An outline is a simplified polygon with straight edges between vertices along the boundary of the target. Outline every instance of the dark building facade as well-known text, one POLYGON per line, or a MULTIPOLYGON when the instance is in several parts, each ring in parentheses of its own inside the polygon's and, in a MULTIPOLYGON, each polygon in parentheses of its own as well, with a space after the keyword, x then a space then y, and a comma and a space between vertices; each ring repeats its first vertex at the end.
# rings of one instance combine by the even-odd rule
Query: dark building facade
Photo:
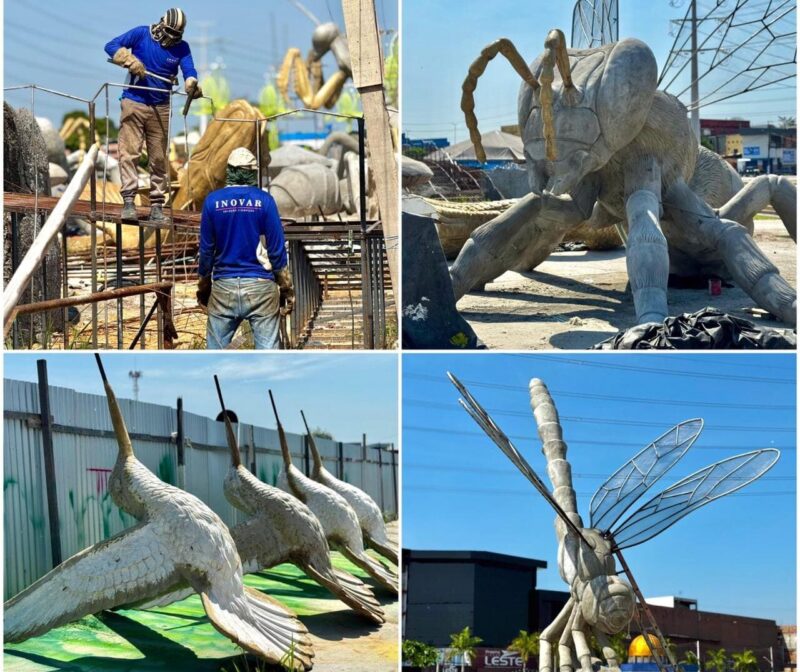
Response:
POLYGON ((451 635, 467 626, 482 639, 485 647, 506 647, 522 628, 531 631, 540 630, 556 615, 569 598, 566 592, 536 590, 536 571, 547 567, 547 562, 488 552, 464 551, 423 551, 403 550, 403 617, 404 637, 443 647, 449 644, 451 635))

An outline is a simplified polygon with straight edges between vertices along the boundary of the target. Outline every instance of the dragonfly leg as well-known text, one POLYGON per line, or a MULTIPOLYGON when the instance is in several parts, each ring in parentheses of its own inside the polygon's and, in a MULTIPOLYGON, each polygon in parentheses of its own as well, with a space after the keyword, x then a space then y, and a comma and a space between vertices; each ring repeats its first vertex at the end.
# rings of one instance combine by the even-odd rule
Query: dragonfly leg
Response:
POLYGON ((557 642, 561 634, 564 630, 573 610, 575 603, 573 597, 569 599, 559 614, 540 634, 539 672, 553 672, 553 644, 557 642))
POLYGON ((617 659, 616 653, 610 645, 610 641, 607 635, 599 629, 593 629, 597 641, 601 648, 609 670, 619 670, 619 662, 617 659))
POLYGON ((571 631, 576 653, 582 672, 592 672, 591 652, 587 640, 585 632, 587 624, 582 615, 578 612, 573 622, 571 631))
POLYGON ((565 627, 560 637, 558 650, 559 654, 559 668, 560 672, 574 672, 574 663, 572 643, 573 625, 577 616, 580 612, 580 604, 576 603, 572 609, 565 627))

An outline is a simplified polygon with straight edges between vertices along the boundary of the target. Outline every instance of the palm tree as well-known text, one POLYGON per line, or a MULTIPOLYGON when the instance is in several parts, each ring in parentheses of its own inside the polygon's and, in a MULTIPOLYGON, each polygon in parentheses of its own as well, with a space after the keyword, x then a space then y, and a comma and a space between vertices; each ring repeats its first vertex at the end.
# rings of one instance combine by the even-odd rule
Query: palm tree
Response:
POLYGON ((450 636, 451 638, 450 648, 454 654, 461 654, 462 658, 461 665, 461 672, 464 672, 465 660, 472 659, 475 655, 475 647, 483 641, 481 637, 473 636, 468 625, 463 630, 450 636))
POLYGON ((539 651, 539 639, 540 633, 536 632, 530 633, 520 629, 519 635, 513 639, 507 648, 511 651, 519 654, 523 661, 523 672, 527 672, 527 662, 531 656, 538 655, 539 651))
POLYGON ((789 116, 778 116, 778 126, 783 129, 796 128, 796 121, 795 117, 789 116))
POLYGON ((706 655, 707 669, 712 668, 716 670, 716 672, 726 672, 728 662, 727 653, 724 648, 721 648, 716 650, 708 651, 706 655))
POLYGON ((691 650, 687 650, 684 654, 683 658, 680 662, 680 665, 687 665, 698 666, 698 670, 700 667, 700 661, 697 656, 695 652, 691 650))
POLYGON ((732 653, 733 665, 734 672, 757 672, 759 668, 757 658, 752 650, 747 649, 739 653, 732 653))

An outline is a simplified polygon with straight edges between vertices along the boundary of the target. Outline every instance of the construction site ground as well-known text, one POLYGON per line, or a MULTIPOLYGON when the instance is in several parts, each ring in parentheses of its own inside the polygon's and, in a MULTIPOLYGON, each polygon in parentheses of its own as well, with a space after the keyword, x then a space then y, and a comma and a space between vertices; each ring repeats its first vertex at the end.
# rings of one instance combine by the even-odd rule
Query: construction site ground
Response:
MULTIPOLYGON (((487 347, 498 349, 585 349, 637 324, 626 269, 625 252, 622 248, 610 251, 587 251, 555 252, 534 271, 526 273, 507 272, 485 287, 485 291, 470 293, 458 301, 457 308, 487 347)), ((711 296, 707 288, 687 289, 670 287, 668 295, 670 315, 693 312, 709 306, 767 327, 782 328, 783 324, 773 320, 758 319, 743 309, 755 307, 754 302, 743 290, 726 284, 720 296, 711 296)), ((785 279, 796 288, 796 262, 797 248, 780 220, 775 217, 759 216, 756 221, 755 239, 770 261, 776 265, 785 279)))
MULTIPOLYGON (((277 672, 283 668, 267 665, 251 656, 244 657, 242 650, 213 627, 205 614, 199 596, 195 595, 172 605, 152 610, 123 610, 90 616, 19 644, 5 645, 3 668, 10 672, 47 672, 59 670, 90 670, 96 672, 277 672)), ((291 609, 309 629, 315 653, 314 672, 387 672, 396 670, 398 658, 398 616, 397 597, 373 583, 365 573, 338 554, 333 553, 334 565, 359 577, 372 587, 385 612, 386 622, 382 625, 373 624, 358 616, 293 565, 284 564, 264 572, 245 576, 245 584, 264 591, 291 609)))
MULTIPOLYGON (((356 291, 330 291, 323 300, 304 348, 309 349, 359 349, 363 347, 361 293, 356 291)), ((196 297, 197 285, 192 281, 178 281, 174 288, 174 322, 179 338, 174 344, 176 349, 206 349, 206 314, 197 304, 196 297)), ((98 316, 98 348, 116 348, 117 340, 116 308, 114 301, 97 304, 98 316)), ((140 326, 141 299, 138 295, 123 299, 123 348, 128 348, 133 341, 140 326)), ((91 305, 79 306, 79 320, 70 328, 69 349, 91 348, 91 305)), ((253 342, 248 325, 244 324, 237 333, 230 349, 251 349, 253 342)), ((157 349, 157 324, 155 316, 149 324, 144 335, 144 349, 157 349)), ((63 348, 63 336, 59 333, 53 333, 50 339, 50 348, 63 348)), ((154 294, 144 294, 144 312, 146 316, 154 300, 154 294)), ((390 299, 387 303, 387 322, 393 322, 393 303, 390 299)), ((83 289, 69 293, 75 295, 87 294, 89 289, 83 289)), ((392 337, 387 339, 387 347, 392 347, 392 337)), ((167 273, 164 280, 170 280, 167 273)))

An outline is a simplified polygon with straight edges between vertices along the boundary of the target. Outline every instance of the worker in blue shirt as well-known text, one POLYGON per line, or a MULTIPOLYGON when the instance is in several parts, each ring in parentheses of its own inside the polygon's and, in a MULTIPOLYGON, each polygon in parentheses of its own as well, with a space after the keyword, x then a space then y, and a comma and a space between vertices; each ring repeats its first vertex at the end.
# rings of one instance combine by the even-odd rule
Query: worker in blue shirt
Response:
POLYGON ((280 345, 279 330, 280 316, 291 314, 294 304, 294 293, 282 225, 275 201, 270 194, 257 186, 257 165, 255 156, 242 146, 232 151, 228 159, 226 171, 226 186, 210 193, 204 201, 201 218, 197 302, 207 310, 207 348, 222 349, 230 344, 237 329, 244 320, 250 323, 256 349, 278 349, 280 345))
POLYGON ((167 11, 158 23, 148 26, 138 26, 106 43, 105 50, 113 62, 129 70, 130 76, 127 83, 148 89, 125 88, 122 95, 119 140, 121 191, 123 197, 122 222, 138 222, 134 201, 138 188, 137 164, 143 148, 146 144, 150 174, 150 220, 161 223, 165 221, 163 207, 168 189, 168 159, 167 155, 170 102, 170 84, 150 74, 173 80, 177 78, 179 67, 183 74, 186 92, 194 98, 202 96, 189 46, 182 38, 186 25, 186 15, 176 7, 167 11))

